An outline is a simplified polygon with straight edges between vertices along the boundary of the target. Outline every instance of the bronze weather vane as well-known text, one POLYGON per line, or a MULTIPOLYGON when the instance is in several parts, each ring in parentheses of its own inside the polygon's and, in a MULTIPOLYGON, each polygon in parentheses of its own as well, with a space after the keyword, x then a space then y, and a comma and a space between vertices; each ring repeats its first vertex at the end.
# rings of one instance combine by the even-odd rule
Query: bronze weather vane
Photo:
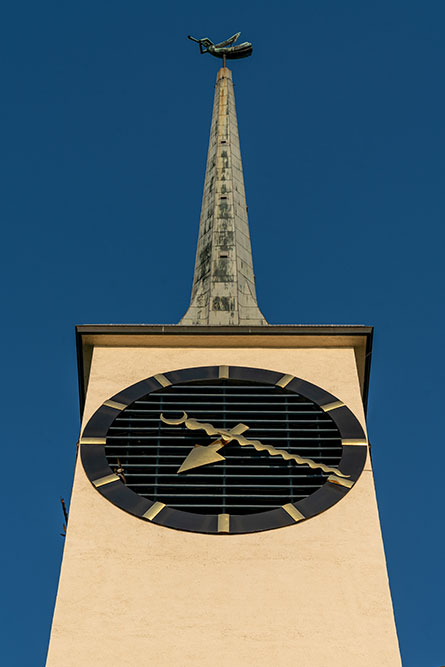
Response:
POLYGON ((253 48, 251 43, 245 42, 234 46, 241 33, 239 32, 222 42, 215 44, 207 37, 199 39, 197 39, 189 35, 187 38, 199 44, 200 54, 209 53, 215 57, 224 59, 223 60, 224 67, 226 59, 238 59, 247 57, 251 55, 253 48))

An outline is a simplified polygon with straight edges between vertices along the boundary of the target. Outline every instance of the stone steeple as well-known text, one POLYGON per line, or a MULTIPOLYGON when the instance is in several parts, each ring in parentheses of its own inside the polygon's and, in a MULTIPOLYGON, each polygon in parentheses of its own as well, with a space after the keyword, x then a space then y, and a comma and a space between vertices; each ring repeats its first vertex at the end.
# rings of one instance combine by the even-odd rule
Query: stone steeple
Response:
POLYGON ((216 85, 200 223, 192 293, 190 306, 181 321, 180 325, 267 325, 266 320, 257 306, 250 238, 241 159, 232 75, 231 71, 225 66, 218 71, 216 85))

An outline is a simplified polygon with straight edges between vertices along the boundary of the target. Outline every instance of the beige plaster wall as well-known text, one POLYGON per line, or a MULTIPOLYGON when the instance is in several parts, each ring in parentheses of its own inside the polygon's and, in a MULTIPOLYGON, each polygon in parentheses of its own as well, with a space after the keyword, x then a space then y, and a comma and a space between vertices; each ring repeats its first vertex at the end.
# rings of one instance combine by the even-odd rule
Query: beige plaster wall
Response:
MULTIPOLYGON (((137 666, 227 666, 370 667, 393 667, 401 665, 396 635, 371 469, 369 459, 361 478, 343 500, 320 516, 290 527, 249 535, 203 535, 176 531, 142 521, 114 507, 93 488, 77 461, 67 536, 47 663, 48 667, 137 666)), ((179 368, 202 365, 242 365, 269 368, 298 376, 321 386, 346 403, 363 424, 364 420, 353 348, 262 349, 258 348, 102 348, 94 349, 85 413, 86 421, 101 403, 119 390, 147 376, 179 368)))

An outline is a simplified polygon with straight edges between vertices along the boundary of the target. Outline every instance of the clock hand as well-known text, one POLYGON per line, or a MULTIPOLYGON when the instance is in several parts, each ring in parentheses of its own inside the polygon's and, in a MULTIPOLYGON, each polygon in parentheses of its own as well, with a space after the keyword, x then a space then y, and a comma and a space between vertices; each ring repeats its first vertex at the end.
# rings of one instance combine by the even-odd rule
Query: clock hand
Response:
POLYGON ((216 452, 232 440, 234 436, 245 432, 249 427, 241 423, 229 430, 221 429, 217 429, 208 423, 200 423, 199 421, 189 418, 185 411, 180 419, 168 419, 162 414, 160 415, 161 421, 169 425, 179 425, 184 423, 189 430, 205 430, 208 435, 219 435, 219 438, 206 446, 195 445, 180 467, 177 472, 184 472, 188 470, 222 460, 225 458, 216 452))
POLYGON ((177 472, 184 472, 188 470, 222 460, 226 459, 216 452, 233 439, 233 435, 240 434, 246 431, 249 427, 243 424, 239 424, 225 434, 226 433, 221 434, 221 438, 213 442, 206 446, 195 445, 180 467, 177 472))
POLYGON ((216 452, 226 444, 220 440, 217 440, 207 446, 195 445, 176 472, 179 473, 226 459, 216 452))
POLYGON ((188 417, 187 413, 183 411, 183 416, 178 419, 167 419, 162 413, 160 416, 161 421, 166 424, 175 426, 183 424, 190 430, 203 430, 210 436, 218 436, 224 440, 225 444, 233 439, 233 435, 245 432, 249 427, 243 424, 239 424, 232 429, 228 430, 220 428, 215 428, 212 424, 200 422, 199 421, 188 417))
MULTIPOLYGON (((266 451, 273 456, 280 456, 286 460, 293 460, 299 465, 307 465, 313 469, 320 469, 327 473, 331 473, 339 477, 350 477, 338 469, 295 454, 292 454, 285 450, 279 449, 272 446, 266 445, 256 440, 249 440, 241 436, 236 436, 230 439, 238 441, 241 446, 252 446, 258 451, 266 451)), ((195 446, 183 463, 178 472, 183 472, 199 466, 206 465, 221 460, 225 458, 215 452, 220 449, 226 444, 216 441, 205 447, 201 446, 195 446)))
POLYGON ((316 462, 311 459, 299 456, 299 455, 290 453, 286 450, 278 449, 270 445, 266 445, 257 440, 249 440, 242 435, 240 436, 236 436, 235 438, 241 446, 253 446, 258 451, 267 451, 270 455, 275 456, 279 455, 286 460, 293 460, 300 465, 307 465, 313 469, 319 468, 325 472, 334 474, 340 477, 349 477, 349 475, 344 474, 337 468, 325 465, 325 464, 316 462))
POLYGON ((273 456, 280 456, 286 460, 292 460, 301 465, 307 465, 313 469, 320 469, 327 473, 331 473, 339 477, 350 477, 338 469, 289 452, 285 450, 278 449, 270 445, 266 445, 257 440, 249 440, 241 434, 250 427, 243 424, 239 424, 233 429, 229 431, 224 429, 217 429, 208 423, 202 423, 197 420, 189 418, 185 411, 180 419, 167 419, 161 414, 161 420, 165 423, 171 425, 179 425, 183 423, 190 430, 205 430, 208 435, 219 435, 223 442, 223 444, 216 446, 219 440, 212 443, 206 447, 196 446, 185 460, 178 472, 182 472, 203 465, 225 459, 221 455, 217 454, 217 450, 230 441, 235 440, 242 446, 252 446, 258 451, 266 451, 273 456), (203 450, 194 456, 194 450, 203 450), (196 458, 196 464, 192 461, 196 458))

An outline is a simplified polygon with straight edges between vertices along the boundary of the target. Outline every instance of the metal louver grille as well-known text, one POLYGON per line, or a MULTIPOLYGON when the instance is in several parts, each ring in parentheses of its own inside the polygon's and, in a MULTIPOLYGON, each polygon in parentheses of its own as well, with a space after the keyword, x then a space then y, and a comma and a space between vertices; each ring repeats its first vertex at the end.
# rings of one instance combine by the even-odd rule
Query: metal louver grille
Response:
POLYGON ((162 502, 170 507, 203 514, 249 514, 271 509, 306 498, 325 483, 327 474, 293 462, 232 442, 219 451, 225 460, 178 474, 177 470, 195 444, 208 445, 212 440, 202 431, 190 431, 181 426, 169 426, 161 422, 160 413, 170 418, 179 417, 184 410, 191 418, 227 429, 232 428, 241 422, 249 426, 248 437, 331 466, 338 466, 342 453, 341 439, 338 429, 328 414, 308 399, 275 386, 243 381, 217 380, 172 385, 137 400, 118 415, 108 431, 106 442, 106 457, 111 468, 116 469, 119 461, 124 471, 126 485, 141 496, 162 502))

